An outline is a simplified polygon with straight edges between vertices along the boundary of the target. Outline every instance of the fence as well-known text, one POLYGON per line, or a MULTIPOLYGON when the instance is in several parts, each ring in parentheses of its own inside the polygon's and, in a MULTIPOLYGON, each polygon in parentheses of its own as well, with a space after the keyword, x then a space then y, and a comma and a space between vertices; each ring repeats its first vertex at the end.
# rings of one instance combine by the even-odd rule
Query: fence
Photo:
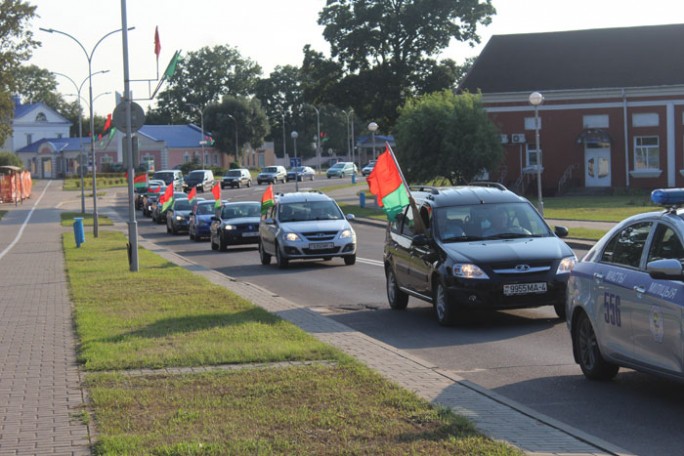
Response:
POLYGON ((0 174, 0 203, 10 203, 14 202, 16 204, 30 197, 32 189, 32 181, 30 171, 17 171, 6 174, 0 174))

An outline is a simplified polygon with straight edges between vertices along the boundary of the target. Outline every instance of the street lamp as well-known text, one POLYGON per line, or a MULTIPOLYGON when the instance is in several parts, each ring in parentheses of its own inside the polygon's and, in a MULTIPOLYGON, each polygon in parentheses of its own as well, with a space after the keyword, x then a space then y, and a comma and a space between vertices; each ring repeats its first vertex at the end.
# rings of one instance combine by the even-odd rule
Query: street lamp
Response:
POLYGON ((317 118, 317 132, 316 149, 317 163, 318 161, 317 167, 317 171, 321 172, 320 171, 321 167, 320 168, 321 162, 320 164, 321 159, 320 152, 320 141, 321 137, 320 126, 320 114, 319 109, 312 105, 307 105, 309 106, 315 110, 317 118))
MULTIPOLYGON (((298 132, 296 131, 292 131, 291 133, 291 137, 293 140, 294 150, 295 166, 297 166, 297 154, 296 141, 298 136, 298 132)), ((295 190, 298 191, 298 175, 296 170, 295 173, 295 190)))
MULTIPOLYGON (((79 141, 80 145, 79 162, 79 170, 81 194, 81 214, 85 216, 85 202, 84 179, 83 171, 84 159, 83 155, 82 114, 83 114, 81 102, 81 91, 83 86, 90 76, 86 77, 79 85, 70 77, 65 74, 57 72, 52 72, 52 74, 64 77, 72 83, 77 91, 79 114, 79 141)), ((109 70, 101 70, 91 74, 94 75, 101 74, 109 72, 109 70)))
POLYGON ((541 170, 542 164, 541 156, 540 135, 538 109, 539 105, 544 101, 543 95, 539 92, 535 91, 529 95, 529 102, 534 106, 535 116, 535 137, 537 161, 537 181, 538 203, 538 209, 543 218, 544 212, 542 197, 541 170))
POLYGON ((378 129, 378 124, 375 122, 370 122, 367 127, 370 132, 371 130, 372 140, 372 156, 374 160, 375 158, 375 133, 378 129))
MULTIPOLYGON (((97 196, 96 173, 97 166, 95 154, 93 135, 94 131, 93 93, 92 82, 92 60, 94 52, 102 41, 113 34, 123 31, 122 28, 109 32, 100 38, 89 53, 80 41, 73 36, 65 32, 50 28, 46 29, 41 27, 40 30, 49 33, 55 33, 63 35, 75 41, 85 54, 88 63, 89 97, 90 103, 89 107, 90 121, 90 148, 91 158, 93 162, 93 173, 92 177, 93 181, 92 185, 93 189, 93 234, 96 239, 99 233, 99 226, 97 206, 97 196)), ((136 27, 131 27, 126 30, 132 30, 136 27)))
POLYGON ((351 142, 350 137, 352 140, 354 136, 353 131, 353 112, 354 112, 352 108, 350 108, 349 112, 344 111, 347 121, 347 141, 348 155, 353 163, 354 161, 354 156, 353 152, 354 152, 351 142), (350 134, 350 116, 352 117, 351 124, 351 137, 350 134))
POLYGON ((199 108, 196 104, 188 103, 186 105, 198 111, 200 115, 201 127, 201 140, 200 140, 202 159, 202 169, 206 168, 205 167, 205 152, 204 147, 206 142, 205 138, 204 129, 203 110, 199 108))
POLYGON ((235 158, 237 161, 238 157, 238 126, 237 121, 234 116, 230 115, 232 114, 227 114, 227 118, 228 117, 233 120, 235 128, 235 158))
POLYGON ((285 119, 285 112, 281 110, 282 119, 282 123, 283 143, 283 158, 287 158, 286 140, 285 119))

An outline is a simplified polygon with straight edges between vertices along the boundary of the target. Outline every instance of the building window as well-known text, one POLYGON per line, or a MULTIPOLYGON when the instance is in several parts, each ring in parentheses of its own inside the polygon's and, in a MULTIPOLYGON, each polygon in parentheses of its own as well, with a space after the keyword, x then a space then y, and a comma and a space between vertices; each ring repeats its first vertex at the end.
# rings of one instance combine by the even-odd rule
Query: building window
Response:
POLYGON ((47 121, 47 117, 46 116, 43 112, 39 112, 36 116, 35 118, 35 122, 45 122, 47 121))
MULTIPOLYGON (((535 117, 526 117, 524 120, 524 124, 525 130, 535 130, 535 117)), ((541 131, 542 127, 542 118, 540 115, 538 119, 539 121, 539 128, 541 131)))
POLYGON ((529 144, 529 142, 526 146, 526 155, 527 167, 536 167, 538 163, 538 158, 539 154, 537 149, 536 144, 529 144))
POLYGON ((655 127, 659 126, 659 117, 657 113, 638 113, 632 115, 632 127, 655 127))
POLYGON ((188 152, 184 153, 183 157, 184 163, 188 163, 190 161, 190 157, 188 153, 186 153, 188 152))
POLYGON ((609 115, 584 115, 583 118, 583 124, 584 128, 609 128, 609 115))
POLYGON ((32 144, 33 142, 32 138, 32 134, 28 133, 30 134, 26 134, 26 145, 32 144))
POLYGON ((656 136, 638 136, 634 138, 635 143, 634 156, 634 170, 647 169, 660 169, 659 160, 659 138, 656 136))
POLYGON ((109 164, 113 163, 113 160, 111 156, 107 155, 103 155, 101 158, 101 164, 109 164))

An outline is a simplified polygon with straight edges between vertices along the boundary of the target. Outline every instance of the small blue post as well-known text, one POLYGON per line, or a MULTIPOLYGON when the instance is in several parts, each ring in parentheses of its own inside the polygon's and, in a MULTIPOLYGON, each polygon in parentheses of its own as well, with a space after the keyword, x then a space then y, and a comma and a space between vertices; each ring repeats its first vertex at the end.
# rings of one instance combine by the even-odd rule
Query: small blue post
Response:
POLYGON ((85 242, 85 237, 83 221, 83 217, 75 217, 74 220, 73 226, 76 245, 78 247, 85 242))
POLYGON ((366 201, 365 203, 366 198, 365 191, 364 193, 363 191, 359 193, 359 200, 360 208, 365 208, 366 201))
POLYGON ((352 184, 355 184, 356 182, 356 175, 355 173, 351 175, 351 180, 352 184))

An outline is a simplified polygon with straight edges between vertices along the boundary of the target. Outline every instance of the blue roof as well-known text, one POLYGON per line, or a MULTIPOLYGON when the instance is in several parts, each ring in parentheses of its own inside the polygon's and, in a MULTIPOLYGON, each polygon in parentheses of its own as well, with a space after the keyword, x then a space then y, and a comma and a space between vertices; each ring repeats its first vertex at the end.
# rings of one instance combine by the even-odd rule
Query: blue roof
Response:
MULTIPOLYGON (((56 152, 57 153, 71 151, 79 151, 81 147, 81 141, 79 138, 45 138, 37 141, 17 150, 16 153, 25 152, 37 152, 42 145, 46 143, 51 143, 56 152)), ((84 148, 89 148, 90 138, 84 137, 82 141, 84 148)))
POLYGON ((144 125, 138 132, 156 141, 164 141, 169 148, 194 148, 199 147, 202 136, 200 128, 193 124, 185 125, 144 125))

